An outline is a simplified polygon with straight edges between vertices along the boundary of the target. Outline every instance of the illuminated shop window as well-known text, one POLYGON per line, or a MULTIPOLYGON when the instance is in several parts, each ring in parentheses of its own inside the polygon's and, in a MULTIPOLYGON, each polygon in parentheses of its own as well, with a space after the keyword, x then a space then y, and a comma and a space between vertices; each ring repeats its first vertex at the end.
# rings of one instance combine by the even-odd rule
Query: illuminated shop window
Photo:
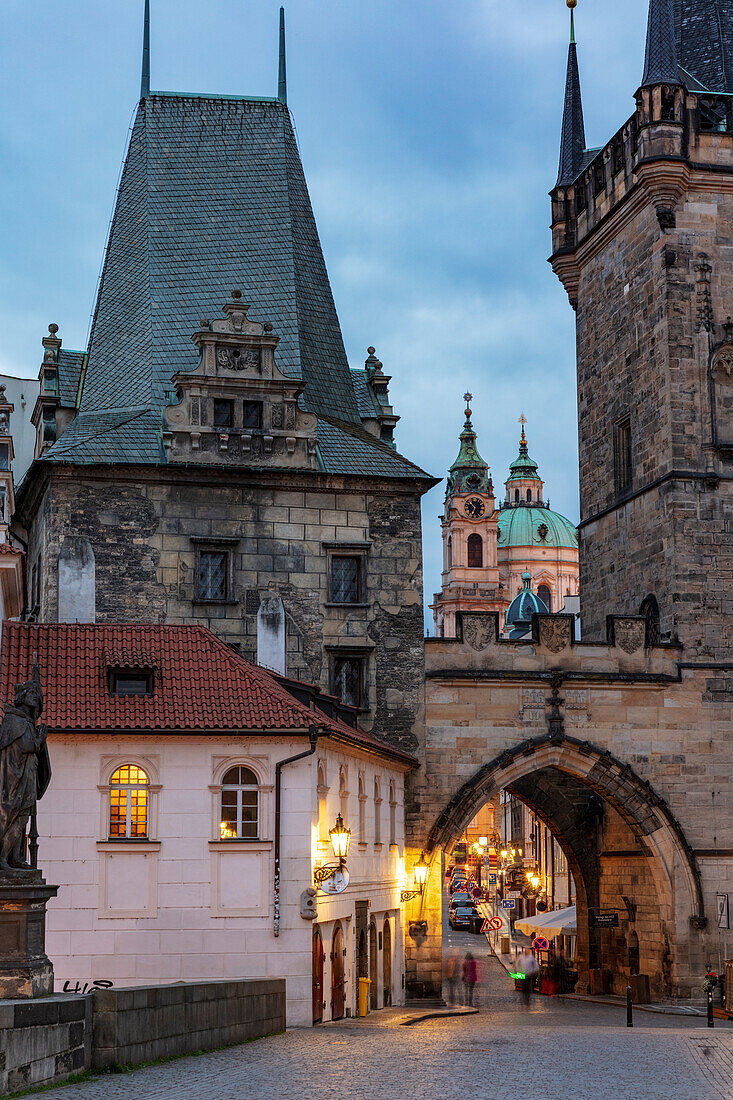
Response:
POLYGON ((138 839, 147 837, 148 817, 149 778, 143 769, 134 764, 125 764, 117 769, 112 775, 110 783, 110 805, 109 834, 110 838, 123 838, 138 839))

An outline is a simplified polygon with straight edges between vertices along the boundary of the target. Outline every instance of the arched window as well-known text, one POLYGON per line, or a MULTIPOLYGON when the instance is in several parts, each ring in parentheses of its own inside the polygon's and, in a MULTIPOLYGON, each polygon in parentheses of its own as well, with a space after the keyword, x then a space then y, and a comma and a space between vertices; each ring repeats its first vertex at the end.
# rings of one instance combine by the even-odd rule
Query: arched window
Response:
POLYGON ((650 593, 641 603, 639 614, 644 616, 646 623, 646 639, 645 644, 648 646, 659 644, 661 636, 660 633, 660 617, 659 606, 655 596, 650 593))
POLYGON ((389 841, 390 845, 396 845, 396 811, 397 805, 395 787, 394 781, 391 781, 389 791, 389 805, 390 809, 389 824, 389 841))
POLYGON ((528 488, 526 492, 526 498, 527 502, 531 502, 532 500, 532 490, 528 488))
POLYGON ((365 789, 364 774, 360 772, 358 780, 359 819, 359 829, 358 840, 361 844, 366 842, 366 804, 367 798, 365 789))
POLYGON ((449 535, 447 539, 446 548, 446 569, 452 569, 452 537, 449 535))
POLYGON ((110 787, 109 838, 146 838, 148 830, 149 779, 145 771, 137 765, 130 763, 117 767, 111 778, 110 787))
POLYGON ((329 828, 327 816, 327 797, 328 789, 326 779, 326 769, 325 764, 321 761, 318 766, 318 835, 320 841, 328 843, 329 837, 329 828))
POLYGON ((520 499, 520 494, 519 489, 515 489, 515 493, 514 500, 518 503, 520 499))
POLYGON ((374 787, 374 845, 381 844, 381 791, 379 779, 375 776, 374 787))
POLYGON ((538 597, 544 602, 548 609, 548 611, 552 611, 552 600, 551 591, 548 585, 544 584, 540 584, 538 587, 537 592, 538 597))
POLYGON ((468 568, 481 568, 483 565, 483 540, 479 534, 475 533, 468 536, 467 542, 468 564, 468 568))
POLYGON ((253 770, 245 766, 235 766, 228 769, 222 778, 221 795, 220 834, 222 839, 257 839, 259 835, 259 788, 258 779, 253 770))

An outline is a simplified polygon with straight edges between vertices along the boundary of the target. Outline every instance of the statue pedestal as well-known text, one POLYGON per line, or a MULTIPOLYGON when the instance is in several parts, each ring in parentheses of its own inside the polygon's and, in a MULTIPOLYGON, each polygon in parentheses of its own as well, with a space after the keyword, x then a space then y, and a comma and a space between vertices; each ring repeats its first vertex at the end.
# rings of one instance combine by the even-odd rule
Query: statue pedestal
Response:
POLYGON ((46 885, 40 870, 19 870, 11 873, 0 873, 0 1000, 37 997, 54 993, 53 967, 45 952, 45 925, 47 900, 56 895, 59 887, 46 885))

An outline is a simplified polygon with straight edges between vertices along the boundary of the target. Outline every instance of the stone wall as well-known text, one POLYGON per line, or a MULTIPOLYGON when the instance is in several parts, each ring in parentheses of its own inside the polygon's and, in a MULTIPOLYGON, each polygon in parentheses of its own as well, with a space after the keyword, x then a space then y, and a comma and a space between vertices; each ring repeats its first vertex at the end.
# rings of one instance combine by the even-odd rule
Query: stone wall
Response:
POLYGON ((103 990, 92 993, 93 1006, 92 1066, 102 1070, 115 1063, 132 1064, 234 1044, 286 1030, 285 979, 265 979, 257 981, 218 982, 103 990))
POLYGON ((215 982, 120 989, 98 989, 84 996, 58 994, 35 1001, 0 1001, 0 1095, 59 1080, 87 1068, 105 1069, 117 1064, 132 1064, 230 1045, 286 1030, 285 978, 250 981, 215 982))
POLYGON ((91 1060, 92 1020, 92 996, 55 995, 35 1000, 0 1001, 0 1096, 66 1077, 73 1073, 89 1068, 91 1060))
POLYGON ((114 481, 106 471, 48 467, 22 505, 29 522, 29 563, 33 579, 39 570, 40 621, 55 621, 58 613, 58 561, 65 540, 86 537, 96 564, 96 621, 195 623, 207 626, 249 659, 256 659, 257 614, 261 599, 279 595, 286 615, 287 674, 331 689, 331 662, 337 650, 366 660, 366 688, 361 725, 405 748, 414 744, 411 729, 418 711, 423 675, 422 628, 422 556, 419 484, 410 481, 385 483, 308 474, 235 474, 218 469, 182 470, 171 467, 116 468, 114 481), (217 604, 196 601, 196 540, 226 540, 233 557, 232 598, 217 604), (337 544, 364 548, 365 589, 358 605, 333 605, 329 590, 329 554, 337 544))
MULTIPOLYGON (((466 616, 462 639, 430 639, 426 644, 425 730, 419 753, 422 767, 409 777, 406 794, 406 863, 408 870, 423 848, 437 865, 480 806, 506 787, 535 807, 562 842, 578 884, 580 968, 600 965, 614 969, 619 987, 628 973, 628 937, 633 930, 639 935, 642 972, 651 975, 653 993, 696 994, 709 952, 716 950, 715 892, 733 892, 733 763, 729 749, 733 721, 723 675, 687 666, 680 646, 645 647, 640 620, 616 620, 611 634, 616 643, 572 643, 568 618, 539 616, 533 641, 500 641, 489 616, 466 616), (620 930, 595 936, 588 926, 588 907, 619 907, 620 930), (624 895, 635 907, 635 920, 626 919, 624 895), (591 795, 601 800, 598 816, 591 795)), ((408 941, 406 981, 439 985, 440 880, 432 875, 420 908, 430 928, 422 943, 408 941)), ((420 917, 417 901, 406 914, 408 921, 420 917)))

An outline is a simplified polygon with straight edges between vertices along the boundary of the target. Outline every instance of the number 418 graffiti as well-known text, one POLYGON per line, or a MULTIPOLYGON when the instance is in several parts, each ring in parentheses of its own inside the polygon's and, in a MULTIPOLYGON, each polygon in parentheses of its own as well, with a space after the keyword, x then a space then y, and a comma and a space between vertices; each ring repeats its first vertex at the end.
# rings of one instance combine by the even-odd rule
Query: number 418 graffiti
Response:
POLYGON ((108 989, 113 987, 113 982, 106 980, 95 980, 92 982, 86 982, 82 984, 78 981, 72 985, 70 981, 66 980, 63 985, 63 993, 84 994, 95 989, 108 989))

